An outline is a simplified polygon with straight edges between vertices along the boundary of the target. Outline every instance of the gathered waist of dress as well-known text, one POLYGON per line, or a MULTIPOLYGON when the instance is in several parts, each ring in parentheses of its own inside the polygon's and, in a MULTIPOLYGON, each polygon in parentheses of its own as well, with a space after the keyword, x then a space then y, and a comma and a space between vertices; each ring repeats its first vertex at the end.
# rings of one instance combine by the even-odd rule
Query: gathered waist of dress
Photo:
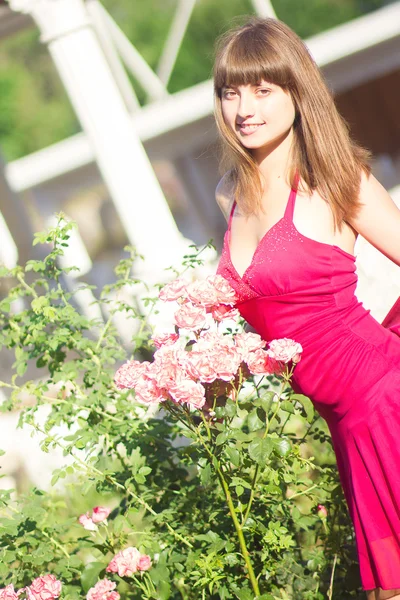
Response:
POLYGON ((327 417, 323 410, 328 410, 328 414, 340 418, 351 406, 355 399, 377 383, 387 372, 389 364, 400 370, 400 338, 378 323, 355 297, 345 306, 339 308, 333 296, 317 301, 308 297, 306 302, 294 302, 291 295, 291 299, 268 297, 242 303, 238 307, 242 315, 266 341, 277 338, 288 337, 300 343, 303 348, 302 359, 295 368, 293 380, 295 389, 311 398, 323 416, 327 417), (266 302, 261 309, 260 302, 266 302))

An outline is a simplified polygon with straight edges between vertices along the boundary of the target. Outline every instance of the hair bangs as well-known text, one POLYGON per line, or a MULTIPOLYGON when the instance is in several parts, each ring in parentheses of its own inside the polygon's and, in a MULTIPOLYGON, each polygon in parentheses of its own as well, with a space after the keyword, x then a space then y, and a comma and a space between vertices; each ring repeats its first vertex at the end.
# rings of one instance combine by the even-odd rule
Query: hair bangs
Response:
POLYGON ((220 96, 222 88, 243 85, 256 85, 263 80, 280 86, 284 89, 288 89, 293 78, 289 67, 269 44, 267 39, 263 39, 261 43, 254 31, 242 31, 240 35, 233 38, 220 54, 214 68, 214 90, 220 96))

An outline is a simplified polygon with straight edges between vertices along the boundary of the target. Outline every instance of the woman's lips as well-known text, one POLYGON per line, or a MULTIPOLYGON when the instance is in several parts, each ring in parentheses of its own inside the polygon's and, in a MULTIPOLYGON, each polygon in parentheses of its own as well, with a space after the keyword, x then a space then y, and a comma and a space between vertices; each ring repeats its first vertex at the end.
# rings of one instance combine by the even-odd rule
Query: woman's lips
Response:
POLYGON ((249 135, 253 133, 258 130, 258 129, 264 125, 264 123, 259 123, 261 124, 243 124, 239 125, 239 129, 241 133, 245 135, 249 135))

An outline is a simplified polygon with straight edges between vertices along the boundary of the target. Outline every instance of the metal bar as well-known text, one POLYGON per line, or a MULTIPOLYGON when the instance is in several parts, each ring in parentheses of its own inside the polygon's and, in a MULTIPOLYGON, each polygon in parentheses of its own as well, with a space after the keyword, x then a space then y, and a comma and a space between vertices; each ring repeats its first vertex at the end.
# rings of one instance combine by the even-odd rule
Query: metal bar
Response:
POLYGON ((265 18, 269 17, 276 18, 276 14, 273 8, 272 4, 272 0, 251 0, 255 11, 258 16, 265 18))
POLYGON ((134 90, 119 57, 110 34, 102 12, 100 3, 96 0, 87 0, 86 3, 87 10, 91 18, 93 26, 119 89, 129 112, 133 113, 140 109, 140 105, 134 90))
POLYGON ((119 54, 126 67, 138 81, 146 92, 151 100, 157 100, 165 97, 168 93, 165 87, 161 81, 127 37, 100 3, 99 7, 104 17, 104 21, 107 26, 112 39, 119 54))
POLYGON ((167 85, 174 67, 179 51, 183 39, 196 2, 196 0, 179 0, 174 17, 166 42, 164 46, 157 70, 158 76, 165 86, 167 85))

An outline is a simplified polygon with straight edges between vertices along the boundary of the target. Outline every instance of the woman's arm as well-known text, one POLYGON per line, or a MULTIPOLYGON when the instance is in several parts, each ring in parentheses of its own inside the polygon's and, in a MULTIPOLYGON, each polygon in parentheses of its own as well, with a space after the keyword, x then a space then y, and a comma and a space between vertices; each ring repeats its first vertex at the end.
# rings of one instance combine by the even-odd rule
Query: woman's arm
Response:
POLYGON ((374 176, 367 176, 363 173, 361 180, 360 191, 360 200, 362 205, 356 218, 352 220, 350 224, 369 242, 381 252, 400 267, 400 210, 382 185, 378 182, 374 176))

